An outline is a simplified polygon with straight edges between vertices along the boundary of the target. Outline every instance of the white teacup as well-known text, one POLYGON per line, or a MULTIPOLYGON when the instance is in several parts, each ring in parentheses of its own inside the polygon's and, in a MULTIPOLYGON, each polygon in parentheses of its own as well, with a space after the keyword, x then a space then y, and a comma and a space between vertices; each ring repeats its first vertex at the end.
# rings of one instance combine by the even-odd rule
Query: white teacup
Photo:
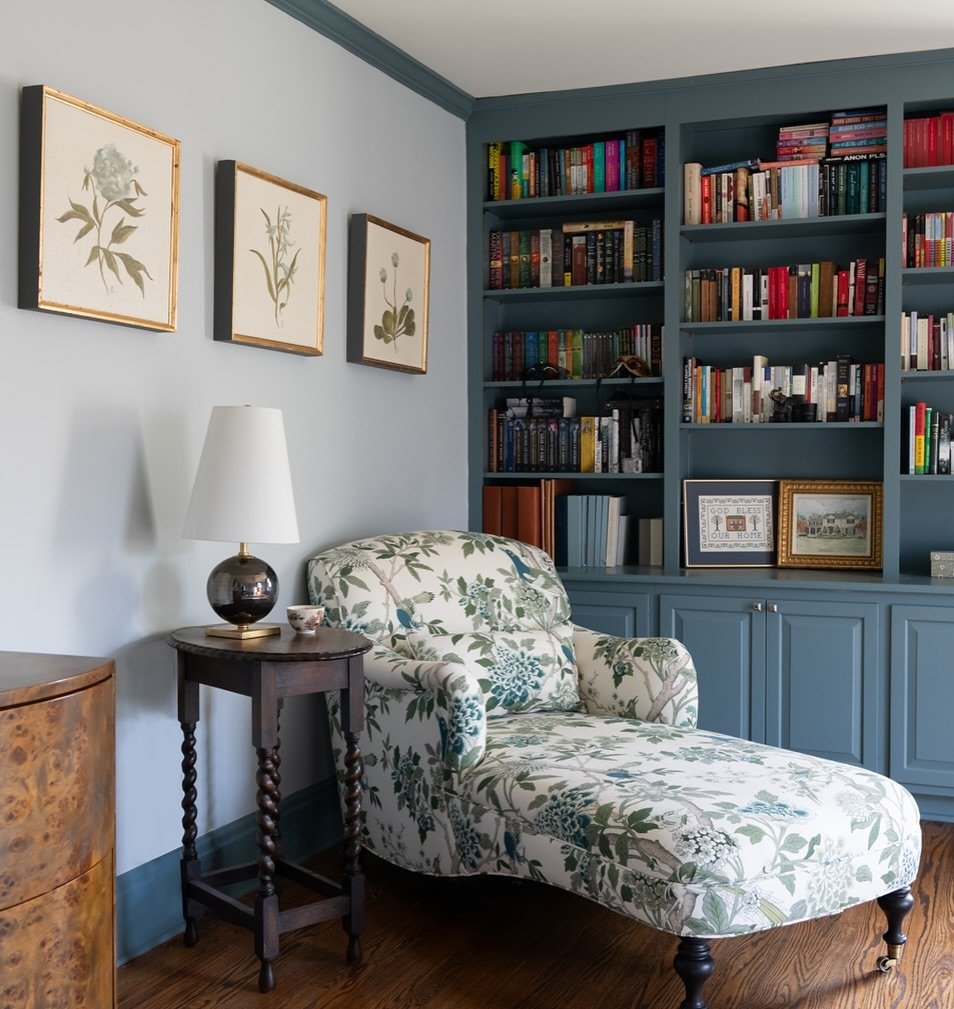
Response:
POLYGON ((316 605, 302 604, 287 607, 287 617, 289 625, 297 632, 303 634, 314 634, 325 617, 325 607, 316 605))

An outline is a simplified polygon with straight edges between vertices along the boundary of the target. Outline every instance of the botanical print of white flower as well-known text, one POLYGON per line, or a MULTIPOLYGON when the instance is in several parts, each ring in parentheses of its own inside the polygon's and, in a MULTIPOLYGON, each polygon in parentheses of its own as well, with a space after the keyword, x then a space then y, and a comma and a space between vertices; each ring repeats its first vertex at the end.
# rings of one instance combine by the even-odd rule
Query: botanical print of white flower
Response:
POLYGON ((382 285, 382 296, 387 307, 383 313, 381 324, 373 327, 374 337, 386 344, 392 344, 396 354, 398 350, 397 341, 402 335, 413 336, 416 330, 415 313, 411 305, 413 293, 410 287, 406 289, 403 303, 399 309, 397 303, 397 275, 399 263, 399 255, 396 251, 391 254, 391 264, 394 270, 391 297, 387 290, 388 271, 382 266, 379 272, 379 279, 382 285))
POLYGON ((140 199, 148 195, 137 180, 138 169, 112 142, 97 149, 94 155, 92 167, 85 167, 82 188, 92 196, 89 206, 67 197, 71 209, 57 218, 57 222, 79 221, 81 226, 74 238, 74 245, 91 233, 95 234, 85 265, 97 264, 105 291, 112 294, 107 269, 121 285, 124 271, 145 297, 145 278, 153 279, 145 265, 128 253, 116 248, 128 241, 139 228, 127 221, 145 216, 145 209, 139 205, 140 199))
POLYGON ((300 249, 295 252, 290 262, 287 262, 287 256, 294 244, 290 236, 292 217, 290 207, 278 205, 274 222, 264 208, 259 208, 265 220, 265 228, 268 245, 267 257, 256 249, 248 250, 260 260, 264 271, 267 293, 274 306, 274 321, 280 328, 283 324, 282 314, 290 298, 292 286, 296 272, 300 249))

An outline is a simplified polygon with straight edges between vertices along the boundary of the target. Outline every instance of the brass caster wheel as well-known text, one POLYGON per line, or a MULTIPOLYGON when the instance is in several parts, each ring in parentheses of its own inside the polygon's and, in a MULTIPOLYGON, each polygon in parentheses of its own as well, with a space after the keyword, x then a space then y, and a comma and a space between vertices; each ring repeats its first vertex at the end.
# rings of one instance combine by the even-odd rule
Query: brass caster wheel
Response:
POLYGON ((898 961, 894 958, 886 955, 882 955, 877 960, 877 966, 879 971, 886 974, 890 972, 898 961))

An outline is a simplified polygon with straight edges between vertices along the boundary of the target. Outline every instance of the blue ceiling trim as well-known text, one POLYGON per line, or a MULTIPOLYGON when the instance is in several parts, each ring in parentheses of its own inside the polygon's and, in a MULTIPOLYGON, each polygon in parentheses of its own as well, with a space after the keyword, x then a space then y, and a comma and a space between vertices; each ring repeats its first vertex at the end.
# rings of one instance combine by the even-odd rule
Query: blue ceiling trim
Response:
POLYGON ((348 15, 325 0, 266 0, 271 4, 344 48, 412 90, 462 119, 467 120, 473 109, 475 99, 348 15))

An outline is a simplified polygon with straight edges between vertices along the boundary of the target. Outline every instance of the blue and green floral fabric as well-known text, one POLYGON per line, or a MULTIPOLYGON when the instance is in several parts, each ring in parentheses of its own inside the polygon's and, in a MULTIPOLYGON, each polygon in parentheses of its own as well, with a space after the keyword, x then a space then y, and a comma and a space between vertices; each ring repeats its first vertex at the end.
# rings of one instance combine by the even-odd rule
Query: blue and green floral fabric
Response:
POLYGON ((501 717, 518 712, 581 709, 577 667, 573 647, 572 626, 567 623, 545 630, 522 630, 431 635, 409 634, 409 641, 417 659, 461 664, 474 675, 481 692, 487 717, 501 717))
MULTIPOLYGON (((547 555, 527 545, 484 534, 430 531, 370 539, 326 551, 308 562, 311 600, 326 606, 328 622, 361 631, 377 642, 366 657, 365 798, 365 844, 379 855, 412 870, 435 874, 499 873, 532 878, 566 888, 661 930, 706 938, 739 934, 829 914, 907 885, 916 875, 920 851, 919 816, 914 800, 900 785, 869 771, 698 730, 696 675, 687 649, 671 638, 623 639, 572 626, 567 595, 547 555), (532 637, 572 642, 582 709, 504 711, 494 699, 490 657, 503 643, 532 637)), ((343 751, 336 697, 328 704, 335 749, 343 751)))

